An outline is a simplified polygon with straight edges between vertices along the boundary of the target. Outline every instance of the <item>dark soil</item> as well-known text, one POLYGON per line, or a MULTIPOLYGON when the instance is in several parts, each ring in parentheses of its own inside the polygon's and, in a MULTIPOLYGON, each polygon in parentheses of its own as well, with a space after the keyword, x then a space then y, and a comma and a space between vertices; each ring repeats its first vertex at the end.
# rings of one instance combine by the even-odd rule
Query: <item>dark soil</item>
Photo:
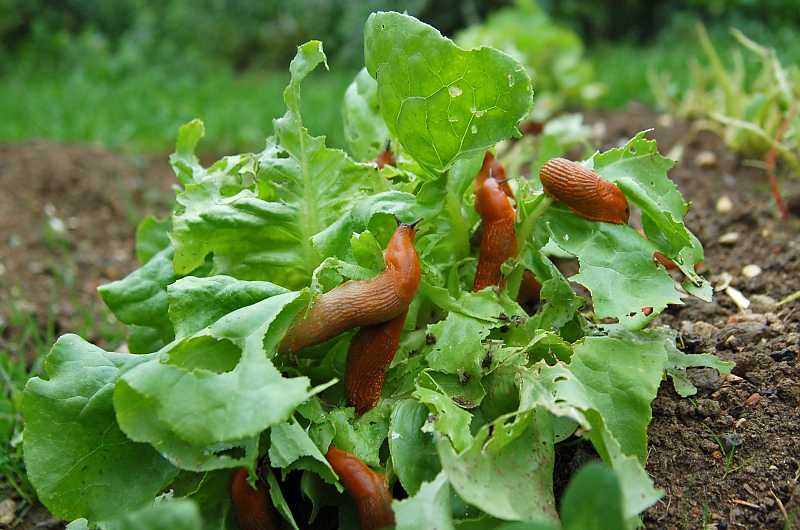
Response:
MULTIPOLYGON (((720 139, 707 131, 693 135, 686 123, 635 105, 623 114, 589 114, 588 123, 602 123, 601 150, 613 147, 642 129, 655 128, 647 137, 658 140, 660 153, 669 153, 678 142, 686 145, 681 160, 669 174, 687 199, 693 203, 686 222, 706 247, 705 270, 715 286, 727 282, 752 302, 748 310, 741 310, 724 290, 717 291, 711 305, 694 300, 669 308, 654 322, 682 331, 682 345, 688 353, 710 352, 736 364, 732 377, 720 377, 714 370, 696 369, 691 375, 699 392, 690 399, 681 399, 665 381, 653 406, 647 470, 666 495, 644 515, 646 529, 702 529, 707 511, 710 529, 784 529, 787 515, 795 514, 794 528, 800 528, 800 367, 800 299, 778 306, 777 302, 800 290, 800 179, 781 178, 782 190, 794 212, 789 223, 780 222, 764 173, 726 149, 720 139), (749 278, 742 272, 745 265, 759 265, 761 273, 749 278), (718 211, 718 201, 724 196, 730 200, 731 210, 718 211), (729 465, 730 443, 736 445, 729 465)), ((167 214, 174 178, 164 158, 133 161, 98 148, 38 143, 0 147, 0 314, 3 346, 10 346, 20 334, 20 314, 30 314, 43 328, 52 317, 55 335, 85 329, 91 342, 107 340, 97 325, 86 326, 87 319, 106 318, 96 293, 97 285, 122 277, 137 267, 134 252, 134 222, 147 213, 167 214), (62 235, 49 228, 58 217, 68 227, 62 235)), ((570 470, 592 456, 579 446, 561 455, 560 468, 570 470)), ((15 528, 56 528, 28 518, 15 528)))

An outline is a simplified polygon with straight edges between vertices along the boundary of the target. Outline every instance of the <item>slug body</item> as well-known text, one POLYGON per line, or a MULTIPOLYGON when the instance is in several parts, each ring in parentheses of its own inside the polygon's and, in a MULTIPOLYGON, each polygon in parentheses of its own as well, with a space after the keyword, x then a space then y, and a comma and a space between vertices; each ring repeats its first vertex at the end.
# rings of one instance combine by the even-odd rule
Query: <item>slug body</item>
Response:
POLYGON ((387 268, 371 279, 360 281, 349 281, 330 291, 317 297, 307 315, 305 309, 294 318, 278 349, 279 354, 293 353, 301 349, 322 343, 346 331, 362 326, 369 326, 390 320, 405 311, 413 299, 420 285, 421 273, 418 256, 413 244, 416 232, 412 225, 399 224, 383 256, 387 268))
POLYGON ((385 477, 374 472, 355 456, 330 446, 325 456, 354 502, 359 512, 363 530, 377 530, 395 525, 395 520, 391 505, 393 499, 386 485, 385 477))
POLYGON ((405 321, 408 310, 407 309, 399 315, 383 323, 362 327, 353 339, 348 352, 344 380, 347 405, 355 407, 355 412, 358 417, 371 409, 378 403, 385 377, 385 371, 395 356, 399 345, 401 332, 405 321))
POLYGON ((630 216, 630 207, 622 191, 617 185, 576 163, 562 158, 555 158, 548 161, 540 171, 540 179, 545 193, 560 203, 568 207, 579 215, 593 220, 621 224, 627 224, 630 216))
POLYGON ((380 151, 373 162, 377 165, 379 169, 383 169, 384 166, 388 165, 396 168, 396 160, 394 155, 391 149, 391 143, 388 141, 385 147, 382 151, 380 151))
POLYGON ((480 248, 479 257, 474 285, 475 292, 487 287, 496 285, 503 289, 506 280, 502 275, 500 268, 505 261, 517 256, 517 241, 514 222, 515 212, 497 180, 493 178, 487 178, 480 187, 476 189, 475 206, 482 219, 484 227, 480 248))
POLYGON ((237 521, 242 530, 280 530, 282 526, 282 519, 273 504, 267 489, 259 480, 255 491, 247 481, 248 475, 247 469, 243 467, 231 469, 228 487, 230 497, 234 508, 237 521))
POLYGON ((488 149, 485 156, 481 169, 475 179, 475 187, 476 191, 481 187, 487 179, 491 177, 498 181, 502 190, 509 198, 514 199, 514 194, 506 179, 506 174, 503 166, 492 154, 488 149))

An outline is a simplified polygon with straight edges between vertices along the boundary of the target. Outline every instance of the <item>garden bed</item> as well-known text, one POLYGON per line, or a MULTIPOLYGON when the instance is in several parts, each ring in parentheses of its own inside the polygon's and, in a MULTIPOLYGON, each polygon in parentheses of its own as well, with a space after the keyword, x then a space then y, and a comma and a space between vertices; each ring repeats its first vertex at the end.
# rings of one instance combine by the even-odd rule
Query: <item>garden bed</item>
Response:
MULTIPOLYGON (((647 137, 658 140, 659 152, 667 155, 677 143, 687 142, 681 160, 669 174, 687 200, 693 203, 685 222, 702 242, 706 253, 704 266, 716 287, 727 282, 751 301, 749 311, 742 311, 724 290, 717 291, 711 304, 694 299, 668 309, 654 322, 680 330, 687 353, 715 352, 723 361, 735 361, 734 376, 721 377, 712 369, 697 369, 690 375, 699 392, 689 400, 678 397, 670 383, 664 382, 653 405, 647 470, 666 495, 644 515, 646 529, 702 528, 705 516, 719 528, 784 529, 786 514, 800 514, 800 414, 800 371, 798 367, 800 332, 800 299, 778 306, 778 302, 800 290, 800 179, 783 179, 783 191, 793 215, 787 224, 778 219, 763 169, 746 165, 711 133, 701 132, 692 138, 688 124, 637 105, 620 114, 596 113, 587 115, 586 121, 604 132, 597 147, 604 151, 646 128, 656 127, 647 137), (756 264, 761 272, 748 279, 742 269, 756 264), (737 446, 729 463, 730 444, 737 446)), ((163 156, 154 161, 132 161, 99 148, 37 142, 0 148, 0 181, 6 191, 0 198, 2 245, 0 249, 4 289, 0 295, 0 317, 8 321, 2 340, 11 345, 21 330, 13 323, 29 312, 44 329, 50 317, 55 336, 73 330, 104 347, 119 338, 98 308, 97 286, 125 276, 137 267, 134 250, 134 221, 149 213, 165 214, 174 177, 163 156)), ((559 450, 555 476, 557 492, 563 489, 571 473, 594 455, 589 443, 583 443, 559 450)), ((58 528, 58 521, 24 520, 13 528, 58 528)), ((29 362, 43 353, 29 345, 24 352, 29 362)))

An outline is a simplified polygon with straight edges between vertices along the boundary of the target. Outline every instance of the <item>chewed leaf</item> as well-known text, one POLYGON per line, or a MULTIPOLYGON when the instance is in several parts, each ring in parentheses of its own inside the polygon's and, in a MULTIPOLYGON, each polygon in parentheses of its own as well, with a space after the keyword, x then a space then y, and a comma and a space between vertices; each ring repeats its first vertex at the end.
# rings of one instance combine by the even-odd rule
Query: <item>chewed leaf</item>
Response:
POLYGON ((654 246, 631 228, 621 225, 589 220, 571 212, 561 205, 553 204, 543 216, 542 221, 549 236, 563 249, 580 259, 580 272, 569 279, 583 285, 591 291, 595 312, 599 318, 614 317, 625 327, 632 330, 640 329, 669 304, 682 304, 671 278, 664 268, 656 265, 653 260, 654 246), (652 313, 646 314, 644 308, 652 308, 652 313))
POLYGON ((399 138, 405 150, 421 165, 435 174, 445 171, 455 160, 476 155, 500 141, 518 133, 516 125, 530 113, 533 93, 530 79, 516 60, 493 48, 483 47, 468 51, 460 48, 433 28, 409 16, 391 12, 380 12, 370 15, 365 28, 365 60, 368 71, 378 81, 378 95, 384 119, 390 131, 399 138))
POLYGON ((394 501, 392 507, 396 515, 397 523, 395 527, 399 530, 415 530, 425 528, 434 528, 438 530, 454 530, 451 512, 451 500, 450 487, 445 472, 440 472, 432 481, 423 483, 417 494, 401 501, 394 501))
POLYGON ((152 360, 153 356, 106 352, 75 335, 65 335, 57 341, 44 363, 49 379, 32 378, 26 385, 23 397, 25 417, 25 460, 28 476, 42 502, 58 517, 69 519, 88 518, 92 523, 117 517, 128 511, 146 506, 175 472, 175 468, 148 444, 135 443, 125 436, 117 424, 112 403, 113 386, 123 374, 152 360))

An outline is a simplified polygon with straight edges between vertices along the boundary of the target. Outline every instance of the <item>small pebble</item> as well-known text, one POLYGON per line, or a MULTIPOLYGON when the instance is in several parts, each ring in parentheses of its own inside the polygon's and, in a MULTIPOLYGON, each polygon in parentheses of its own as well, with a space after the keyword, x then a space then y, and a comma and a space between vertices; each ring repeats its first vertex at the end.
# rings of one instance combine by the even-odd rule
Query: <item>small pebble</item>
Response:
POLYGON ((697 154, 694 161, 696 167, 703 168, 714 168, 717 164, 717 158, 716 154, 711 151, 702 151, 697 154))
POLYGON ((750 406, 754 406, 758 404, 760 400, 760 394, 758 393, 753 393, 746 401, 746 405, 750 406))
POLYGON ((14 520, 16 516, 16 502, 9 498, 5 498, 4 500, 0 501, 0 525, 9 526, 14 520))
POLYGON ((750 296, 751 308, 755 313, 774 313, 777 309, 777 301, 773 298, 769 296, 760 294, 755 294, 750 296))
POLYGON ((762 271, 761 267, 755 264, 749 264, 742 268, 742 274, 747 278, 754 278, 761 274, 762 271))
POLYGON ((794 360, 797 355, 797 349, 787 348, 782 350, 771 353, 770 356, 773 360, 777 362, 790 361, 794 360))
POLYGON ((739 448, 744 445, 744 441, 735 433, 726 433, 718 437, 723 448, 726 454, 729 454, 731 450, 739 448))
POLYGON ((724 245, 733 245, 737 243, 741 235, 737 232, 728 232, 719 237, 718 242, 724 245))
POLYGON ((727 213, 733 210, 733 204, 731 200, 728 196, 723 196, 718 199, 715 207, 718 213, 727 213))
POLYGON ((733 301, 740 309, 746 309, 750 306, 750 301, 738 290, 730 286, 725 289, 725 292, 733 301))

